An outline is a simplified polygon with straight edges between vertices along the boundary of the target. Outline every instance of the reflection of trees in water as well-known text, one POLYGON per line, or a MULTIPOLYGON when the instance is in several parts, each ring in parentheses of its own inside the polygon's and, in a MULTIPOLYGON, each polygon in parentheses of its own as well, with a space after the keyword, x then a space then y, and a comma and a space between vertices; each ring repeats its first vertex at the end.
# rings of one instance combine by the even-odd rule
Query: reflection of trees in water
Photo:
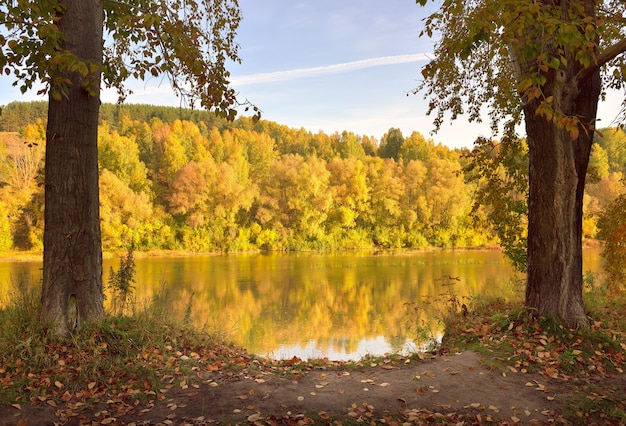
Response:
MULTIPOLYGON (((439 319, 444 309, 441 302, 449 290, 460 298, 478 295, 501 295, 504 290, 510 291, 511 269, 497 252, 479 251, 444 252, 438 251, 373 255, 369 253, 319 254, 202 256, 170 258, 136 258, 137 274, 135 297, 139 310, 156 296, 164 292, 168 294, 166 314, 183 318, 191 297, 191 316, 196 326, 210 331, 217 331, 258 354, 274 353, 282 345, 305 345, 315 340, 317 349, 354 352, 363 339, 384 336, 393 350, 402 349, 406 338, 416 338, 410 327, 415 324, 429 328, 435 333, 441 329, 439 319), (461 278, 453 287, 442 286, 440 279, 444 274, 461 278), (419 312, 413 316, 407 314, 406 302, 421 302, 419 312)), ((105 259, 104 270, 118 267, 118 259, 105 259)), ((39 272, 34 264, 33 275, 39 272)))
MULTIPOLYGON (((138 258, 135 297, 138 309, 144 308, 148 302, 164 292, 168 295, 165 314, 183 319, 191 297, 193 323, 199 328, 225 336, 259 354, 275 353, 281 345, 305 345, 313 340, 321 351, 328 350, 354 352, 363 339, 385 336, 392 350, 401 350, 407 338, 416 338, 415 325, 431 330, 435 334, 442 331, 439 319, 444 311, 447 293, 451 292, 464 302, 472 296, 499 296, 524 291, 523 284, 516 288, 511 284, 512 272, 499 253, 483 251, 437 252, 383 254, 375 256, 368 253, 322 254, 205 256, 172 258, 138 258), (450 275, 461 279, 453 286, 442 286, 442 275, 450 275), (419 302, 420 309, 411 315, 406 302, 419 302)), ((0 264, 0 275, 17 280, 27 276, 32 286, 40 285, 40 262, 16 262, 0 264)), ((599 271, 601 267, 598 251, 586 250, 584 270, 599 271)), ((118 267, 118 259, 104 259, 105 281, 109 266, 118 267)), ((1 294, 8 293, 12 284, 8 280, 0 284, 1 294)))
MULTIPOLYGON (((439 319, 444 309, 441 304, 446 292, 451 291, 459 298, 500 291, 500 286, 511 276, 510 267, 501 263, 499 254, 487 252, 462 252, 454 254, 439 252, 404 255, 384 254, 380 256, 358 254, 330 255, 310 254, 262 256, 256 255, 221 256, 177 259, 177 266, 172 268, 172 277, 178 281, 170 282, 168 277, 163 277, 173 294, 183 289, 194 293, 192 316, 195 324, 210 330, 222 329, 231 332, 232 340, 259 354, 274 353, 280 345, 302 345, 315 341, 319 350, 354 352, 363 339, 385 336, 393 351, 402 349, 409 337, 409 321, 417 321, 435 334, 440 331, 439 319), (417 318, 408 318, 405 302, 424 301, 417 318), (453 288, 444 286, 439 279, 444 275, 458 276, 462 279, 453 288)), ((187 299, 172 297, 172 311, 182 312, 187 304, 187 299)), ((138 294, 138 299, 155 290, 141 284, 143 294, 138 294)), ((166 269, 160 268, 160 273, 166 276, 166 269)))

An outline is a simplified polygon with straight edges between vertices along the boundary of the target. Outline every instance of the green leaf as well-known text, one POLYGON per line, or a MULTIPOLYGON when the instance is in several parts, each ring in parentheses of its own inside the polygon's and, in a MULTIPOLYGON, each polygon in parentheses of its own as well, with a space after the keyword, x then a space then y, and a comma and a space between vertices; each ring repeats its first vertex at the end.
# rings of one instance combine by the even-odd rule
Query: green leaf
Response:
POLYGON ((549 67, 553 69, 559 69, 561 62, 558 57, 555 57, 551 58, 548 64, 549 67))

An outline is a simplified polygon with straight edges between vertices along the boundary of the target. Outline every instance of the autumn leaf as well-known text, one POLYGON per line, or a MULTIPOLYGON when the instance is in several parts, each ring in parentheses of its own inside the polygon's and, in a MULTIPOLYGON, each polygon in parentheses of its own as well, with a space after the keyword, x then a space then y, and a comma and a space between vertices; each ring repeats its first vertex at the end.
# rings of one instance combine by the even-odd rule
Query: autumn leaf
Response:
POLYGON ((261 416, 258 412, 247 417, 247 421, 250 422, 255 422, 261 419, 261 416))

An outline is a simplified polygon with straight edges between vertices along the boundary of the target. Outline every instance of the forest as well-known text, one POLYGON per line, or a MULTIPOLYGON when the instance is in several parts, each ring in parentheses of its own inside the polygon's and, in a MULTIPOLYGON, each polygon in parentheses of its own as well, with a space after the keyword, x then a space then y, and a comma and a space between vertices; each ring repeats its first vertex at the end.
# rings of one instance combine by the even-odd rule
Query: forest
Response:
MULTIPOLYGON (((330 134, 292 128, 270 121, 241 117, 231 122, 205 111, 147 105, 121 105, 105 104, 101 106, 99 132, 100 216, 103 250, 114 251, 131 247, 137 250, 173 250, 209 252, 329 250, 365 248, 480 247, 500 244, 489 218, 489 205, 475 206, 476 198, 488 180, 472 176, 470 149, 451 149, 415 131, 406 137, 399 129, 390 128, 380 140, 348 131, 330 134)), ((47 102, 15 102, 2 107, 0 118, 0 250, 43 250, 43 175, 47 102)), ((623 175, 626 170, 626 135, 621 128, 607 128, 597 133, 586 188, 583 231, 585 240, 597 239, 600 214, 624 191, 623 175)))

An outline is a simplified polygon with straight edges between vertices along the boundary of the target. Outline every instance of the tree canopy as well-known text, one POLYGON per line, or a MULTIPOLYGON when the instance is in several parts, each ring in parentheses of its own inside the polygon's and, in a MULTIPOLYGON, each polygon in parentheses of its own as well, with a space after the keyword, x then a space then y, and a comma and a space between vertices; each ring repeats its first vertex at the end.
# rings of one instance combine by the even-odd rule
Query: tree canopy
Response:
MULTIPOLYGON (((0 34, 0 71, 14 78, 14 84, 23 92, 39 87, 37 94, 50 93, 53 99, 59 99, 65 95, 72 82, 62 75, 67 71, 77 72, 84 78, 83 86, 93 94, 100 85, 100 78, 93 72, 100 71, 105 86, 117 89, 121 102, 132 92, 124 85, 129 78, 141 80, 166 76, 176 94, 180 95, 184 104, 216 110, 232 119, 236 114, 236 107, 240 105, 234 90, 229 84, 229 72, 226 67, 229 62, 240 62, 238 45, 235 40, 236 30, 242 17, 237 0, 203 0, 187 2, 119 1, 103 1, 104 52, 102 70, 96 70, 97 65, 81 59, 72 50, 61 46, 66 37, 57 24, 67 6, 62 0, 51 0, 43 2, 6 0, 0 3, 0 24, 7 30, 0 34)), ((259 111, 255 106, 250 106, 258 115, 259 111)))
MULTIPOLYGON (((536 112, 548 121, 567 128, 574 137, 578 132, 579 118, 559 110, 556 98, 545 92, 548 75, 575 63, 579 66, 573 84, 586 78, 594 71, 601 70, 603 89, 626 90, 626 58, 622 54, 626 49, 626 5, 620 0, 586 1, 551 1, 508 0, 497 2, 479 0, 475 1, 447 1, 442 3, 441 9, 427 18, 421 35, 438 39, 434 59, 425 66, 422 72, 424 80, 415 92, 422 92, 429 101, 429 112, 434 114, 434 123, 438 129, 448 117, 451 121, 464 114, 470 121, 481 121, 486 113, 495 136, 504 132, 513 134, 523 119, 523 104, 538 99, 536 112)), ((417 0, 418 4, 425 5, 429 0, 417 0)))

